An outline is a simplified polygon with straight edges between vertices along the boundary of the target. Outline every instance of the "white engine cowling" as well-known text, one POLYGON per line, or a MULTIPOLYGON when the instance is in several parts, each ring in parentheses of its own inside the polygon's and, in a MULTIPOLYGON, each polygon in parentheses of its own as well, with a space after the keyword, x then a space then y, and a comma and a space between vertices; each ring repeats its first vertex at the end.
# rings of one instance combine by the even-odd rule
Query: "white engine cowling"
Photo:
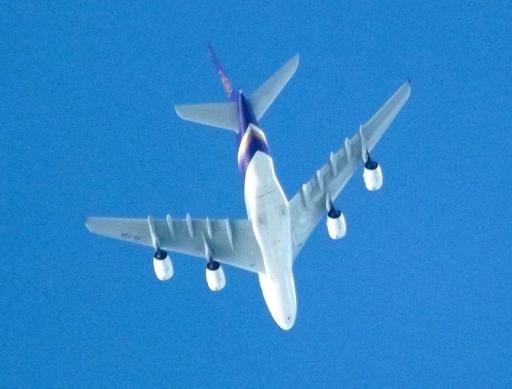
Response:
POLYGON ((372 168, 367 168, 365 165, 364 169, 363 176, 365 184, 367 190, 372 191, 376 191, 380 189, 383 185, 383 176, 381 166, 376 163, 376 167, 372 168))
POLYGON ((219 264, 217 269, 212 269, 206 266, 206 279, 208 286, 211 291, 219 291, 223 289, 226 285, 226 281, 223 269, 219 264))
POLYGON ((156 276, 160 281, 164 281, 168 280, 173 277, 174 272, 172 263, 168 255, 165 258, 161 259, 154 257, 153 262, 154 271, 156 276))
POLYGON ((346 235, 347 229, 345 218, 342 213, 338 211, 338 213, 336 216, 332 216, 328 215, 326 224, 327 226, 329 237, 334 240, 341 239, 346 235))

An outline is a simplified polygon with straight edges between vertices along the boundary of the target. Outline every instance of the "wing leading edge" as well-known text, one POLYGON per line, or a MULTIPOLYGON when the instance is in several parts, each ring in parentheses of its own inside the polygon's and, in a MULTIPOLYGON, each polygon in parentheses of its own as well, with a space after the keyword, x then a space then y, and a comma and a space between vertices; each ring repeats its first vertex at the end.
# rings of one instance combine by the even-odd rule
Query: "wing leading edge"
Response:
MULTIPOLYGON (((193 219, 189 216, 185 219, 173 219, 168 215, 166 219, 151 219, 155 234, 158 238, 158 247, 170 251, 205 258, 205 243, 216 261, 256 273, 264 273, 264 266, 260 250, 255 238, 249 221, 241 219, 193 219)), ((89 231, 96 234, 116 239, 152 247, 153 243, 148 219, 105 218, 101 217, 89 217, 86 221, 86 225, 89 231)))
POLYGON ((410 81, 406 81, 368 121, 350 139, 346 139, 344 144, 337 152, 331 153, 328 162, 317 171, 314 177, 304 184, 299 192, 294 195, 290 202, 291 228, 294 257, 296 257, 306 241, 326 211, 326 200, 329 196, 333 200, 337 197, 363 161, 363 149, 361 137, 362 132, 364 139, 364 145, 368 151, 372 150, 409 98, 411 91, 410 81))

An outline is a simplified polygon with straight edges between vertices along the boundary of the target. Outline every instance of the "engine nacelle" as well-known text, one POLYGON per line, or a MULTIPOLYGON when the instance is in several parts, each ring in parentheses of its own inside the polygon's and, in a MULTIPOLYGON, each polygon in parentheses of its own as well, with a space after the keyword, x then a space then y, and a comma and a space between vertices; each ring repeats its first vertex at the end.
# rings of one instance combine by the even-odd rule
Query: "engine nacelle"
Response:
POLYGON ((173 277, 174 271, 173 266, 170 257, 164 251, 159 250, 153 258, 153 265, 155 274, 157 278, 161 281, 166 281, 173 277))
POLYGON ((365 185, 367 190, 372 191, 376 191, 380 189, 383 185, 383 176, 381 167, 376 161, 368 160, 364 167, 363 176, 365 185))
POLYGON ((328 214, 326 223, 329 236, 331 239, 335 240, 343 238, 346 235, 347 229, 346 221, 344 215, 338 210, 332 209, 328 214))
POLYGON ((206 279, 208 286, 211 291, 220 291, 225 287, 226 283, 225 275, 223 269, 219 263, 214 261, 210 261, 207 265, 206 270, 206 279))

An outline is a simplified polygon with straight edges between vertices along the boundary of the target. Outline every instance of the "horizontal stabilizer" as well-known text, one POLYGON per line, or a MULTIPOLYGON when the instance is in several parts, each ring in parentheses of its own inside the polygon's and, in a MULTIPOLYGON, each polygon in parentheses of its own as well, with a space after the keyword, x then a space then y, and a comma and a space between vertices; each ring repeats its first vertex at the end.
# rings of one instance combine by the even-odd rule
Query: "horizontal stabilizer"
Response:
POLYGON ((197 123, 238 132, 238 110, 235 102, 229 102, 225 103, 211 103, 201 104, 179 105, 174 106, 176 112, 179 117, 185 120, 197 123))
POLYGON ((252 95, 250 99, 253 110, 257 120, 260 120, 270 106, 294 74, 299 64, 299 54, 297 54, 293 57, 273 75, 258 88, 252 95))

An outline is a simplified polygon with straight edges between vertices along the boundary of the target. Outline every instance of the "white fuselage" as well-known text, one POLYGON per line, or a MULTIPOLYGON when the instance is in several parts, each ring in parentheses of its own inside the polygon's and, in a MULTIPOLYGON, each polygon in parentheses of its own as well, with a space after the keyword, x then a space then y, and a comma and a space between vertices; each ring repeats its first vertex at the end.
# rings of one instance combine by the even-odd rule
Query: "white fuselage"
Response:
POLYGON ((269 155, 258 151, 252 158, 247 167, 244 185, 244 194, 248 217, 252 224, 253 230, 261 251, 265 267, 265 272, 259 274, 259 282, 268 308, 277 324, 283 329, 288 330, 293 326, 296 318, 297 306, 294 279, 292 271, 292 253, 290 219, 289 205, 275 173, 273 161, 269 155))

